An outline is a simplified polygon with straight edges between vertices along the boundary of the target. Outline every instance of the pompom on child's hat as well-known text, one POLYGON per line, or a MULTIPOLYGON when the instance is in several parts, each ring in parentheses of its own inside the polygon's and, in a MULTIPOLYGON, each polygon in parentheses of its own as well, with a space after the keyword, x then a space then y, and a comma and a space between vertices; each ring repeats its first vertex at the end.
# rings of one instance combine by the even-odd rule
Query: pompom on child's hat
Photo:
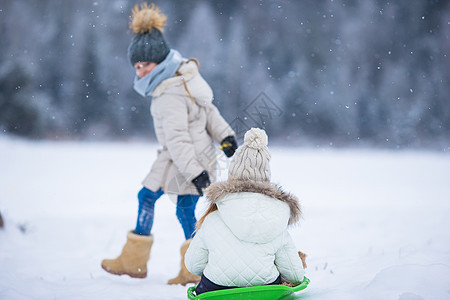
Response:
POLYGON ((159 8, 152 3, 150 6, 146 3, 142 3, 139 7, 137 4, 132 10, 130 28, 134 36, 128 48, 128 57, 132 66, 133 66, 138 62, 153 62, 158 64, 166 58, 170 50, 162 34, 167 18, 160 10, 159 8))
POLYGON ((252 128, 244 134, 244 144, 238 148, 232 159, 229 170, 229 180, 250 180, 260 182, 270 182, 271 175, 270 168, 270 160, 271 156, 267 146, 268 142, 268 138, 264 130, 257 128, 252 128))

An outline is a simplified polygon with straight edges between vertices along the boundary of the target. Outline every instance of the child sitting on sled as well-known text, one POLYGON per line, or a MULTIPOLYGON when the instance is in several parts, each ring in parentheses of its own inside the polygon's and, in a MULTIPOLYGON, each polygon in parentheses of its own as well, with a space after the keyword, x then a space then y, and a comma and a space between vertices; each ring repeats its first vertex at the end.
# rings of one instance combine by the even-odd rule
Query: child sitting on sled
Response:
POLYGON ((197 225, 197 232, 186 253, 185 260, 186 267, 191 273, 201 276, 201 280, 196 289, 197 295, 205 292, 229 288, 288 283, 295 285, 300 284, 304 279, 304 266, 291 237, 287 230, 288 225, 296 223, 301 215, 299 202, 296 197, 281 190, 279 186, 269 181, 271 177, 269 164, 270 154, 267 145, 268 139, 264 130, 253 128, 245 133, 244 144, 236 152, 230 164, 228 181, 213 183, 206 191, 206 196, 210 203, 209 207, 197 225))

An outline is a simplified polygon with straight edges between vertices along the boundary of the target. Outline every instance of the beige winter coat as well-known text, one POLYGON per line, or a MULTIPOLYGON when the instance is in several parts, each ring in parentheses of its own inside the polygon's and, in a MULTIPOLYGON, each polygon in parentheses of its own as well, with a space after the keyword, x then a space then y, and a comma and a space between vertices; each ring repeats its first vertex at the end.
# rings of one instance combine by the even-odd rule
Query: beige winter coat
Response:
POLYGON ((203 170, 207 170, 210 176, 211 182, 215 182, 216 165, 215 158, 218 153, 217 147, 213 144, 214 139, 218 144, 226 137, 235 134, 229 125, 223 118, 218 110, 212 102, 213 93, 210 87, 200 74, 195 60, 184 60, 175 76, 164 81, 158 85, 152 94, 151 110, 157 139, 162 148, 158 150, 157 159, 153 164, 150 172, 143 181, 143 185, 154 192, 161 187, 165 193, 178 195, 187 194, 199 194, 191 181, 200 174, 203 170))

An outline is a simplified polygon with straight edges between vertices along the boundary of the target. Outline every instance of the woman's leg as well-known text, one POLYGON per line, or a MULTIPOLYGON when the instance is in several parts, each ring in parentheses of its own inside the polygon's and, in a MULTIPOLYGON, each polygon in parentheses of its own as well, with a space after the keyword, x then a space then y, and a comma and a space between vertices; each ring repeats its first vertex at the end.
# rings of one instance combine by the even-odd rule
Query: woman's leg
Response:
POLYGON ((186 240, 192 238, 194 234, 196 221, 195 214, 195 210, 199 197, 198 195, 179 195, 177 201, 177 205, 176 214, 179 221, 183 229, 186 240))
POLYGON ((161 188, 158 191, 154 192, 144 187, 138 193, 139 204, 137 221, 136 228, 134 232, 135 234, 144 235, 150 235, 153 224, 154 216, 154 208, 156 200, 160 198, 160 196, 164 193, 161 188))
POLYGON ((183 243, 180 250, 181 258, 181 267, 177 277, 173 278, 168 281, 169 284, 180 284, 185 285, 188 283, 193 283, 197 284, 200 280, 200 277, 190 273, 187 269, 184 262, 185 255, 188 248, 192 239, 195 228, 196 221, 195 214, 195 208, 199 198, 199 196, 195 195, 179 195, 177 199, 177 203, 176 214, 179 221, 183 229, 186 239, 183 243))

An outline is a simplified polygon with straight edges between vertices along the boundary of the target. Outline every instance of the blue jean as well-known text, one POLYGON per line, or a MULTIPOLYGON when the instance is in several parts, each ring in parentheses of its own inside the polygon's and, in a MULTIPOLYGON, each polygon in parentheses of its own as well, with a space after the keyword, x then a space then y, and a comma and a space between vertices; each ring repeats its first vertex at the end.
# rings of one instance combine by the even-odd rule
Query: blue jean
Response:
MULTIPOLYGON (((150 235, 152 229, 154 217, 154 209, 155 203, 164 193, 161 188, 156 193, 144 187, 138 193, 139 206, 135 234, 146 235, 150 235)), ((193 237, 196 223, 195 210, 199 197, 198 195, 178 195, 177 200, 176 216, 180 223, 184 232, 185 238, 188 239, 193 237)))

